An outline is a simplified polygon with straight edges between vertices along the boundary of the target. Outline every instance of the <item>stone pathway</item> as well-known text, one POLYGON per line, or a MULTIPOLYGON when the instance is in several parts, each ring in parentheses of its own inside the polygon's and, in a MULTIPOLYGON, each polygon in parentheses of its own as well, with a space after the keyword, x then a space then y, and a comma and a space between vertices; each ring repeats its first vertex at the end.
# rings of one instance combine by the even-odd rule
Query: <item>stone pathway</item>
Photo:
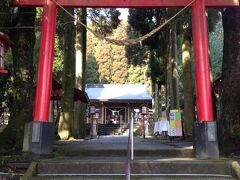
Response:
MULTIPOLYGON (((128 136, 121 136, 113 135, 109 136, 99 136, 98 138, 94 139, 85 140, 81 139, 73 141, 57 141, 55 146, 59 146, 64 145, 68 148, 70 148, 73 150, 78 150, 83 149, 81 150, 92 149, 90 150, 95 149, 99 150, 106 149, 126 149, 127 151, 128 136)), ((134 136, 134 149, 138 150, 139 149, 143 149, 148 150, 148 149, 152 150, 165 149, 174 149, 178 148, 187 149, 193 149, 192 144, 192 142, 182 141, 181 142, 177 141, 170 141, 155 139, 151 137, 146 137, 146 139, 143 139, 139 137, 134 136)))

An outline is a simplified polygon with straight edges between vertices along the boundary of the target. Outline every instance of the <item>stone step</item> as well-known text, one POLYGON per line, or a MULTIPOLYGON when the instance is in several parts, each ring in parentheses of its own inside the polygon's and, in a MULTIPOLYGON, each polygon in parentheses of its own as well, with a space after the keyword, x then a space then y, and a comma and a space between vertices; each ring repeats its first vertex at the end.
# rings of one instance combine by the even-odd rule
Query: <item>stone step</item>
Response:
MULTIPOLYGON (((203 176, 210 175, 217 175, 232 176, 231 161, 225 160, 198 160, 193 158, 191 159, 176 159, 178 158, 164 159, 147 160, 145 159, 140 159, 132 161, 131 166, 131 174, 153 175, 159 175, 163 176, 164 174, 168 175, 172 175, 176 174, 180 175, 193 175, 198 174, 203 176)), ((38 176, 54 175, 85 175, 89 174, 96 175, 105 175, 109 174, 118 175, 125 174, 125 170, 126 164, 124 159, 110 158, 104 157, 101 159, 96 159, 70 160, 47 160, 38 162, 37 170, 38 176)))
POLYGON ((100 126, 99 124, 98 130, 98 134, 101 135, 113 135, 125 132, 125 131, 129 128, 125 126, 125 125, 121 127, 120 124, 101 124, 100 126))
MULTIPOLYGON (((65 150, 64 147, 58 147, 58 154, 62 156, 73 157, 75 157, 80 156, 78 157, 85 156, 96 156, 94 157, 100 156, 104 156, 108 157, 113 156, 121 156, 126 157, 127 153, 127 149, 81 149, 71 149, 65 150)), ((176 149, 135 149, 134 152, 134 156, 158 156, 159 158, 164 157, 194 157, 194 150, 192 149, 180 149, 174 148, 176 149)))
MULTIPOLYGON (((132 175, 131 176, 131 180, 191 180, 195 179, 198 180, 236 180, 236 179, 230 176, 226 177, 206 175, 207 176, 200 176, 194 175, 196 176, 182 175, 167 176, 161 175, 142 175, 134 174, 132 175)), ((41 179, 48 180, 54 180, 58 179, 65 180, 107 180, 121 180, 125 179, 125 175, 110 175, 112 174, 106 175, 93 175, 88 174, 84 175, 69 175, 63 176, 59 175, 53 176, 38 176, 31 179, 35 180, 39 180, 41 179)))

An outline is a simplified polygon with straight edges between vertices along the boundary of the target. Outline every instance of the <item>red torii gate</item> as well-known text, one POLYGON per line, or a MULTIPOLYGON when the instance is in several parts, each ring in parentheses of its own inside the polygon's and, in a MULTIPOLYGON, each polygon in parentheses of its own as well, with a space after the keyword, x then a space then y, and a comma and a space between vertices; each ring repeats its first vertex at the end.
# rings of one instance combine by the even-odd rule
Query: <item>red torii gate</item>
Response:
MULTIPOLYGON (((187 4, 191 2, 190 0, 147 0, 149 1, 143 0, 57 0, 57 2, 63 6, 68 7, 95 7, 112 8, 110 7, 129 8, 145 7, 149 8, 164 7, 183 7, 187 5, 187 4)), ((206 1, 202 3, 204 3, 206 7, 228 7, 239 6, 239 0, 204 0, 206 1)), ((46 2, 46 0, 12 0, 13 4, 17 6, 44 6, 46 2)))
MULTIPOLYGON (((194 42, 194 52, 196 68, 196 89, 197 99, 198 121, 194 124, 195 134, 196 155, 200 157, 219 157, 216 133, 216 124, 214 120, 212 102, 209 61, 208 48, 208 38, 205 11, 206 7, 240 7, 240 3, 239 0, 197 0, 191 5, 193 38, 194 42)), ((52 76, 52 70, 54 50, 54 36, 56 28, 57 4, 51 0, 12 0, 14 6, 42 6, 43 10, 40 47, 37 86, 35 104, 35 109, 33 130, 38 132, 41 134, 33 135, 32 140, 33 146, 30 150, 34 153, 41 154, 47 154, 51 152, 51 147, 44 147, 44 135, 48 131, 42 132, 44 129, 48 129, 49 110, 52 76)), ((107 8, 112 7, 131 8, 146 7, 150 8, 163 7, 167 7, 171 8, 176 7, 184 7, 192 1, 190 0, 112 0, 56 0, 61 6, 68 7, 103 7, 107 8)))

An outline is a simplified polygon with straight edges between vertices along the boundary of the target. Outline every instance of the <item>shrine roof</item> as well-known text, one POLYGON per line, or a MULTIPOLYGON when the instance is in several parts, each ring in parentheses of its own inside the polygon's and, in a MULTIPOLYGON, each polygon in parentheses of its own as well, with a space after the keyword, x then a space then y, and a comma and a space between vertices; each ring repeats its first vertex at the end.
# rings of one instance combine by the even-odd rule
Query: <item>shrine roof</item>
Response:
POLYGON ((111 100, 136 100, 134 101, 142 100, 146 100, 151 101, 152 98, 151 97, 148 93, 147 89, 145 85, 127 84, 87 84, 85 89, 88 95, 90 100, 110 101, 111 100))
MULTIPOLYGON (((53 78, 52 81, 52 91, 51 100, 61 100, 62 95, 63 91, 62 88, 62 84, 60 82, 53 78)), ((88 104, 89 102, 88 94, 87 93, 80 90, 81 89, 74 88, 74 101, 80 101, 84 103, 88 104)))

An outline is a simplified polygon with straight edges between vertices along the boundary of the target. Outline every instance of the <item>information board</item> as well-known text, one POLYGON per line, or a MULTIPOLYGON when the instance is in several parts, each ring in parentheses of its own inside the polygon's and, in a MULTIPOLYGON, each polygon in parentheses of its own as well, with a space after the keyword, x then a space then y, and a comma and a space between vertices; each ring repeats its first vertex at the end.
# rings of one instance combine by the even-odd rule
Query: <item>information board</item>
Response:
POLYGON ((169 136, 182 136, 182 127, 181 116, 181 112, 178 110, 170 110, 169 117, 170 122, 168 123, 170 124, 169 127, 169 133, 168 131, 169 136))

